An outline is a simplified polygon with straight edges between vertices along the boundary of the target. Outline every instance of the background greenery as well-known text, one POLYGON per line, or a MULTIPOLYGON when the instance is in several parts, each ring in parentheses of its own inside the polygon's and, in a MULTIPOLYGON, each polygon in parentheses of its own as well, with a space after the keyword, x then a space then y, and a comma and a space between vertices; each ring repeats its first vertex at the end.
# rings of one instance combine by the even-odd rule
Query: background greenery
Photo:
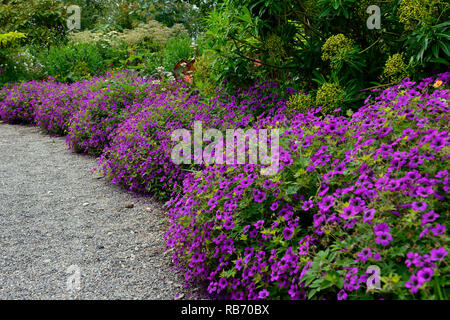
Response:
POLYGON ((113 69, 133 69, 145 76, 159 76, 158 68, 162 66, 166 73, 171 72, 178 61, 196 59, 192 85, 206 98, 213 96, 219 87, 231 93, 238 88, 249 88, 255 81, 273 79, 280 83, 277 93, 285 96, 287 87, 294 88, 296 94, 288 99, 291 110, 307 110, 312 104, 321 106, 324 113, 339 107, 343 110, 356 107, 366 96, 364 89, 392 85, 407 77, 418 79, 428 74, 447 70, 450 50, 449 39, 449 1, 441 0, 311 0, 281 1, 273 0, 173 1, 151 0, 2 0, 0 4, 0 34, 18 31, 27 35, 6 50, 4 44, 0 64, 2 71, 1 82, 43 78, 51 76, 64 81, 75 81, 104 73, 113 69), (81 6, 81 30, 68 33, 66 25, 67 13, 64 8, 72 3, 81 6), (372 4, 381 8, 381 28, 370 30, 365 24, 370 15, 366 10, 372 4))

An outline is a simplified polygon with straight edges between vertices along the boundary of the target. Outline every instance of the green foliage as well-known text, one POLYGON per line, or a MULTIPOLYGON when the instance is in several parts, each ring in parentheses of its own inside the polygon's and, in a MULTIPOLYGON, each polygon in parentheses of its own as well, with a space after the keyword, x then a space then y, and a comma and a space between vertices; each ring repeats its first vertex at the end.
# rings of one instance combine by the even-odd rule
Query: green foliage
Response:
POLYGON ((108 16, 111 11, 111 1, 105 0, 62 0, 68 5, 78 5, 81 9, 81 30, 87 30, 92 29, 106 22, 108 16))
POLYGON ((322 113, 328 113, 334 109, 340 108, 345 101, 344 94, 344 90, 336 83, 324 83, 317 92, 316 99, 316 105, 322 107, 322 113))
POLYGON ((417 64, 423 68, 430 66, 437 68, 443 68, 449 65, 448 59, 450 55, 450 40, 449 31, 450 23, 449 21, 433 26, 428 26, 424 25, 411 33, 407 40, 408 50, 410 54, 410 61, 417 64))
POLYGON ((390 82, 397 83, 398 83, 403 79, 407 77, 408 77, 408 70, 409 66, 405 63, 403 57, 403 53, 398 55, 398 53, 391 56, 389 56, 387 61, 386 62, 384 72, 384 76, 388 78, 390 82))
MULTIPOLYGON (((245 87, 256 79, 275 79, 310 92, 315 92, 324 82, 339 83, 347 98, 348 106, 353 108, 366 97, 360 90, 377 85, 383 85, 382 81, 398 80, 406 72, 385 73, 385 65, 388 58, 399 52, 405 52, 403 57, 408 73, 418 79, 435 70, 443 70, 447 66, 450 52, 448 30, 448 5, 442 0, 427 1, 423 0, 396 1, 368 0, 358 1, 352 0, 283 1, 269 0, 265 1, 251 0, 225 0, 211 11, 205 21, 208 26, 207 34, 217 55, 213 64, 219 66, 214 72, 219 86, 225 85, 229 88, 245 87), (370 15, 366 9, 371 5, 380 6, 381 29, 367 29, 366 22, 370 15)), ((389 64, 396 62, 391 58, 389 64)))
POLYGON ((93 44, 79 43, 81 44, 70 44, 63 46, 59 46, 51 47, 47 52, 43 52, 41 57, 49 76, 57 78, 60 80, 71 82, 90 77, 90 76, 102 74, 106 72, 107 65, 97 45, 93 44))
POLYGON ((173 70, 177 62, 181 60, 181 59, 190 60, 193 58, 192 40, 188 37, 177 36, 179 37, 173 37, 168 40, 163 50, 162 49, 163 65, 166 70, 173 70))
POLYGON ((19 46, 20 42, 26 39, 26 34, 15 31, 2 34, 0 34, 0 85, 10 81, 22 80, 28 77, 29 69, 35 64, 31 56, 30 58, 29 52, 22 50, 19 46))
POLYGON ((339 65, 341 65, 344 61, 348 60, 349 55, 354 51, 353 44, 355 43, 350 39, 346 38, 343 34, 339 34, 328 38, 322 47, 322 61, 330 61, 331 69, 338 69, 339 65))
POLYGON ((315 99, 313 94, 306 94, 302 92, 298 93, 290 96, 286 104, 287 106, 288 112, 289 112, 296 113, 294 112, 306 113, 310 110, 309 109, 315 105, 315 99))
POLYGON ((217 87, 217 83, 214 78, 213 71, 212 67, 215 59, 214 52, 205 52, 200 56, 196 58, 195 67, 195 71, 193 75, 195 87, 199 89, 200 95, 207 98, 211 97, 216 93, 217 87))
POLYGON ((4 34, 0 34, 0 48, 2 48, 11 47, 22 39, 26 38, 26 34, 20 32, 14 31, 13 32, 9 32, 4 34))
POLYGON ((27 43, 45 46, 57 43, 64 40, 66 36, 66 18, 67 14, 62 1, 52 0, 13 0, 0 3, 0 32, 4 32, 19 31, 27 34, 27 43))
POLYGON ((406 30, 415 30, 422 26, 430 26, 434 25, 439 22, 440 17, 444 12, 450 8, 449 4, 445 1, 441 0, 402 0, 400 4, 398 9, 399 17, 399 21, 404 25, 406 30))

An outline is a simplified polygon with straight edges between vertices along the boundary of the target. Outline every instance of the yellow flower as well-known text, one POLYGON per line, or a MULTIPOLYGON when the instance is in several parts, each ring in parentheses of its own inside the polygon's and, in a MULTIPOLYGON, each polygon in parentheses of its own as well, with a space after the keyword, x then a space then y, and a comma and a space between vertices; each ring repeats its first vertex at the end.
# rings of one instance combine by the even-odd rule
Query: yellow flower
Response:
POLYGON ((434 88, 437 88, 441 86, 443 82, 441 80, 437 80, 433 85, 434 88))

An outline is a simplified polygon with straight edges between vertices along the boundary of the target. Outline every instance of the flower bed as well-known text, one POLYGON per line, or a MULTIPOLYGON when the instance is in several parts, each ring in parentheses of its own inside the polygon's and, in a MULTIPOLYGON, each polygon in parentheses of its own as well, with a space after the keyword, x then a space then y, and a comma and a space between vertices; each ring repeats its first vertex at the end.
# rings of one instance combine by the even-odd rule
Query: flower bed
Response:
MULTIPOLYGON (((174 250, 174 262, 184 271, 186 280, 204 283, 208 292, 215 297, 234 299, 378 298, 443 298, 449 272, 448 264, 443 261, 447 253, 445 229, 448 222, 449 202, 449 121, 448 90, 429 90, 435 79, 430 78, 417 85, 408 81, 384 91, 377 97, 370 100, 349 118, 330 115, 324 118, 317 115, 319 109, 287 117, 279 116, 260 119, 254 127, 279 127, 282 131, 281 171, 274 177, 260 176, 259 166, 239 166, 225 165, 210 167, 185 179, 183 193, 169 202, 171 224, 167 236, 168 246, 174 250), (379 290, 366 291, 371 284, 379 290)), ((448 81, 449 74, 440 75, 441 80, 448 81)))
POLYGON ((68 85, 54 82, 30 82, 7 87, 0 91, 0 119, 12 123, 37 124, 47 133, 67 135, 67 144, 76 151, 100 156, 98 169, 113 182, 131 189, 168 199, 170 226, 166 236, 176 267, 184 273, 186 280, 201 283, 212 297, 230 299, 350 299, 383 298, 406 299, 416 298, 445 299, 449 270, 446 260, 449 201, 449 91, 445 88, 450 77, 449 73, 426 79, 418 84, 406 80, 401 84, 373 94, 358 111, 345 117, 335 113, 323 116, 319 107, 304 113, 287 112, 286 101, 270 91, 278 86, 273 83, 264 83, 230 97, 220 93, 207 103, 183 84, 140 78, 128 73, 120 73, 68 85), (262 164, 233 165, 175 164, 172 160, 172 132, 178 129, 192 129, 196 120, 202 123, 204 132, 209 128, 224 129, 278 129, 280 133, 279 171, 270 176, 261 174, 262 164))

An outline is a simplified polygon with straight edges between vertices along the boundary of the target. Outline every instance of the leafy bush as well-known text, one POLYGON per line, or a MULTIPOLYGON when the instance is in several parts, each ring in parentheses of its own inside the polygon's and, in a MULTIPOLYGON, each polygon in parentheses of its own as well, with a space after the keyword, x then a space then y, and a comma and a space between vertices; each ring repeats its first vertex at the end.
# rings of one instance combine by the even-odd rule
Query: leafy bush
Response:
POLYGON ((99 162, 99 168, 112 182, 121 184, 132 190, 147 192, 160 199, 166 199, 172 194, 179 190, 180 183, 188 172, 189 165, 175 165, 171 158, 171 151, 176 143, 171 140, 171 134, 174 130, 193 126, 193 120, 209 119, 208 106, 199 103, 199 97, 189 95, 186 88, 175 83, 168 86, 165 92, 151 88, 142 104, 142 110, 126 119, 116 130, 109 147, 104 150, 99 162))
POLYGON ((293 113, 297 113, 299 112, 303 113, 307 113, 315 104, 315 100, 313 95, 311 94, 306 94, 302 92, 300 92, 291 96, 290 96, 287 102, 287 108, 288 112, 293 113))
POLYGON ((86 43, 79 43, 75 44, 70 44, 62 46, 54 46, 49 49, 48 52, 42 54, 41 60, 44 64, 49 76, 57 77, 64 81, 72 82, 84 79, 96 75, 100 75, 106 73, 106 64, 97 45, 86 43))
POLYGON ((318 109, 311 109, 308 113, 261 118, 253 127, 257 129, 271 127, 281 129, 280 171, 274 176, 264 176, 259 172, 263 165, 214 165, 186 178, 183 185, 183 193, 169 201, 171 226, 166 236, 168 245, 174 252, 173 259, 188 280, 204 283, 208 293, 215 297, 231 299, 356 299, 379 298, 412 299, 447 299, 449 269, 444 259, 448 252, 445 230, 448 220, 450 187, 448 174, 450 137, 448 132, 449 90, 431 90, 450 81, 449 73, 440 75, 438 82, 429 77, 417 85, 407 80, 400 85, 389 88, 370 100, 349 118, 331 115, 324 117, 316 116, 318 109), (378 275, 381 282, 379 289, 366 291, 367 287, 376 282, 378 275), (380 275, 368 272, 371 265, 377 265, 380 275))
POLYGON ((45 88, 45 83, 41 83, 32 81, 34 82, 23 83, 10 87, 6 86, 1 90, 0 111, 0 119, 13 124, 34 124, 34 103, 39 95, 41 94, 41 89, 45 88))
POLYGON ((15 31, 2 34, 0 34, 0 85, 9 81, 18 80, 23 71, 20 64, 16 60, 16 56, 19 52, 18 47, 19 43, 26 38, 26 34, 19 32, 15 31))
POLYGON ((450 52, 448 30, 450 25, 448 21, 449 7, 448 2, 441 0, 423 0, 397 1, 365 0, 361 1, 347 0, 293 1, 225 0, 217 4, 206 19, 207 37, 211 42, 212 48, 216 53, 213 72, 219 86, 225 86, 227 91, 245 87, 256 80, 265 79, 274 79, 291 87, 315 94, 324 83, 339 83, 347 100, 341 109, 354 109, 361 105, 366 96, 360 90, 382 85, 387 86, 404 78, 406 73, 386 74, 384 67, 389 57, 393 58, 398 52, 404 52, 404 59, 410 75, 417 80, 429 73, 447 70, 450 52), (373 19, 367 9, 372 5, 379 6, 381 23, 380 29, 369 29, 366 23, 373 19))
POLYGON ((322 108, 322 112, 326 114, 333 110, 338 108, 344 101, 344 90, 338 84, 334 83, 324 83, 317 92, 316 99, 316 105, 321 106, 322 108))
POLYGON ((66 19, 67 14, 62 1, 50 0, 12 0, 0 2, 0 32, 7 32, 18 31, 27 34, 27 42, 30 44, 47 47, 64 41, 66 37, 66 19))
POLYGON ((101 154, 103 150, 108 144, 110 140, 110 136, 119 124, 125 120, 127 116, 139 108, 139 104, 134 104, 134 100, 139 96, 139 90, 144 90, 148 84, 143 79, 135 78, 125 73, 120 74, 100 82, 91 88, 90 96, 80 105, 78 109, 73 115, 71 119, 66 140, 67 144, 77 152, 82 152, 97 156, 101 154))
POLYGON ((195 71, 193 75, 194 82, 195 86, 199 91, 202 96, 207 98, 215 95, 217 88, 217 81, 215 80, 213 68, 213 63, 215 59, 213 53, 205 52, 200 56, 196 58, 195 65, 195 71))
POLYGON ((163 58, 163 65, 166 70, 173 71, 175 66, 181 59, 190 60, 193 58, 192 40, 187 37, 178 37, 176 38, 172 38, 168 40, 161 54, 163 58))

